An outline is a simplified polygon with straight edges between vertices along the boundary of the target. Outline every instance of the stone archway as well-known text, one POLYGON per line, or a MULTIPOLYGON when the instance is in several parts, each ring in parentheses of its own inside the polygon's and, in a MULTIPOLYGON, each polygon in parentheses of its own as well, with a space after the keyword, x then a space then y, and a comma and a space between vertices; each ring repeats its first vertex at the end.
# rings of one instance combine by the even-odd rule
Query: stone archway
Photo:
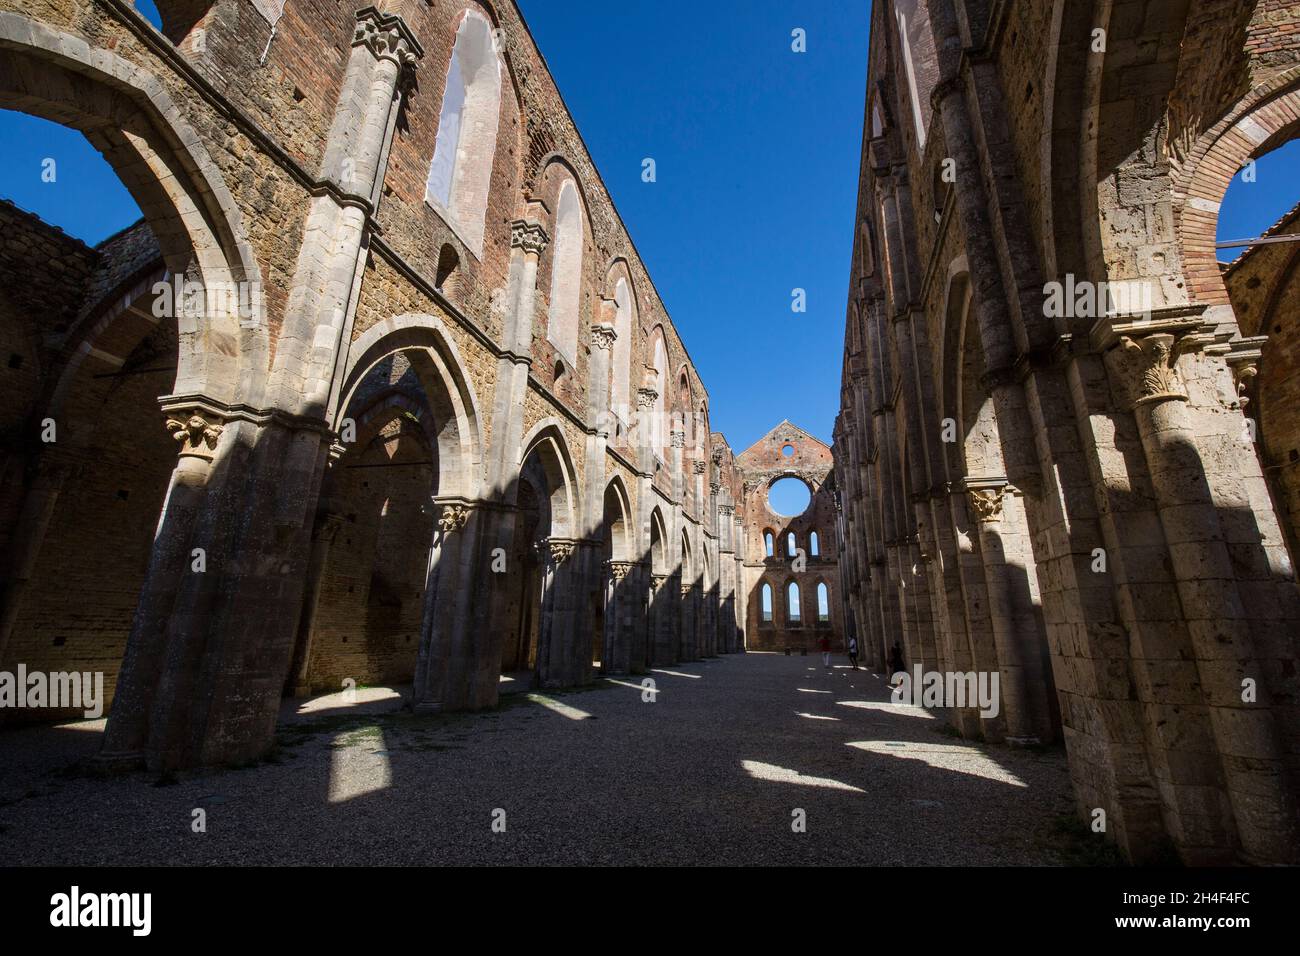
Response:
MULTIPOLYGON (((178 453, 154 532, 104 743, 105 760, 162 767, 240 758, 261 751, 273 730, 280 678, 287 664, 298 581, 291 556, 301 537, 291 530, 268 541, 275 502, 269 498, 245 509, 251 459, 274 459, 285 469, 292 428, 268 429, 270 415, 261 409, 268 366, 268 333, 259 267, 243 230, 241 213, 206 146, 157 77, 113 52, 18 14, 0 13, 0 107, 31 113, 78 130, 100 151, 143 211, 169 273, 171 298, 155 314, 175 330, 176 373, 160 401, 178 453), (275 596, 258 620, 230 631, 231 611, 247 588, 265 588, 273 574, 275 596), (258 571, 231 558, 241 550, 263 552, 258 571), (236 671, 246 679, 237 695, 215 687, 236 671), (212 650, 207 639, 218 630, 227 632, 212 650), (194 573, 200 558, 207 572, 194 573)), ((70 415, 86 375, 132 359, 136 310, 111 311, 74 341, 49 379, 48 408, 70 415)), ((34 487, 22 506, 20 528, 41 529, 40 510, 53 506, 54 497, 34 487)), ((301 443, 293 460, 309 483, 312 453, 301 443)), ((41 534, 24 534, 20 547, 32 555, 42 547, 41 534)))

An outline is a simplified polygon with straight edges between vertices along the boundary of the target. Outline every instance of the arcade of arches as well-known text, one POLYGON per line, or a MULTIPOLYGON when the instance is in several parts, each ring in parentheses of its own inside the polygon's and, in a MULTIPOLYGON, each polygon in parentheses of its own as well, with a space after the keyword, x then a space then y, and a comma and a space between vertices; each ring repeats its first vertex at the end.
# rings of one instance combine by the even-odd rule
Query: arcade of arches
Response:
POLYGON ((1300 133, 1300 4, 1278 0, 980 2, 976 0, 882 0, 873 4, 868 93, 835 459, 843 519, 841 562, 851 632, 878 667, 896 639, 910 670, 999 672, 1002 707, 996 716, 958 709, 954 722, 965 737, 1014 743, 1064 741, 1081 819, 1105 820, 1106 835, 1133 861, 1293 863, 1300 859, 1300 599, 1295 576, 1297 440, 1295 242, 1257 246, 1228 268, 1216 262, 1216 221, 1235 172, 1300 133))
POLYGON ((710 425, 710 397, 632 244, 518 10, 510 0, 407 0, 366 7, 315 0, 157 0, 162 31, 120 0, 0 0, 0 105, 79 130, 112 166, 145 218, 92 249, 7 204, 0 205, 0 334, 7 357, 0 380, 0 669, 103 671, 111 703, 100 761, 162 770, 249 761, 271 746, 281 699, 356 683, 410 683, 417 713, 492 708, 506 674, 551 688, 749 649, 799 651, 856 636, 866 663, 883 671, 896 642, 910 668, 1001 674, 999 713, 951 712, 962 735, 1007 744, 1064 742, 1081 819, 1104 809, 1108 836, 1133 861, 1293 863, 1300 859, 1300 599, 1288 545, 1297 542, 1295 254, 1265 246, 1223 271, 1214 258, 1216 214, 1234 170, 1296 135, 1300 114, 1300 5, 1288 0, 876 0, 839 416, 831 448, 785 421, 739 457, 710 425), (1117 291, 1103 308, 1050 309, 1050 283, 1117 291), (794 517, 771 507, 781 479, 804 483, 811 503, 794 517))
POLYGON ((514 4, 446 1, 371 5, 159 2, 161 33, 124 0, 56 0, 37 19, 12 0, 0 0, 0 105, 80 130, 102 154, 144 213, 144 220, 91 248, 9 204, 0 204, 0 331, 5 351, 0 536, 4 542, 0 669, 103 672, 109 706, 101 762, 162 770, 246 761, 271 745, 282 695, 308 695, 356 684, 410 684, 417 713, 492 708, 505 677, 556 688, 744 650, 743 483, 725 438, 709 429, 709 397, 628 236, 514 4))

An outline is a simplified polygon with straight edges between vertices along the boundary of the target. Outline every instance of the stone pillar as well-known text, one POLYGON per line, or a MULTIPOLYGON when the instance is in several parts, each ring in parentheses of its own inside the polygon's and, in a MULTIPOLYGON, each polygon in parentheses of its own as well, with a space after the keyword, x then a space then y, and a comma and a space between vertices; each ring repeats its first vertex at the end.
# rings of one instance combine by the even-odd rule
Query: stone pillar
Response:
POLYGON ((377 201, 402 91, 422 50, 399 16, 361 10, 342 90, 327 140, 321 175, 331 187, 312 199, 266 394, 267 408, 230 405, 202 395, 168 396, 161 401, 181 450, 159 523, 146 581, 133 624, 100 759, 161 769, 245 760, 261 754, 272 742, 282 692, 291 666, 310 549, 309 537, 330 439, 325 420, 336 394, 359 287, 369 217, 377 201))
MULTIPOLYGON (((1231 502, 1231 488, 1214 487, 1199 432, 1208 422, 1198 422, 1188 405, 1189 397, 1178 369, 1180 355, 1186 363, 1205 359, 1195 354, 1208 343, 1197 316, 1175 309, 1150 320, 1101 319, 1092 331, 1093 346, 1103 353, 1115 390, 1125 398, 1137 423, 1181 604, 1195 659, 1193 667, 1182 661, 1182 676, 1170 665, 1171 678, 1195 681, 1210 719, 1216 760, 1207 753, 1202 771, 1208 780, 1220 776, 1244 856, 1255 863, 1296 863, 1297 849, 1296 805, 1276 705, 1270 692, 1276 685, 1272 675, 1258 673, 1256 667, 1274 655, 1262 652, 1257 642, 1268 641, 1267 624, 1257 633, 1252 610, 1243 599, 1244 560, 1263 545, 1259 538, 1226 532, 1220 501, 1231 502), (1243 688, 1248 677, 1257 683, 1256 695, 1247 700, 1243 688)), ((1219 453, 1246 459, 1248 444, 1239 440, 1237 450, 1222 442, 1219 453)), ((1294 643, 1289 651, 1291 673, 1295 667, 1294 643)), ((1276 617, 1295 618, 1279 608, 1276 617)))
POLYGON ((1051 724, 1041 663, 1040 634, 1028 608, 1021 606, 1026 594, 1020 594, 1023 586, 1012 580, 1012 575, 1019 572, 1008 566, 1007 555, 1001 536, 1007 480, 999 478, 967 478, 962 482, 969 496, 970 513, 974 515, 988 598, 988 611, 996 644, 1003 712, 1008 740, 1015 743, 1037 743, 1052 739, 1051 724))
POLYGON ((644 606, 641 577, 641 567, 637 562, 612 560, 605 563, 604 647, 602 654, 603 672, 610 674, 638 673, 645 668, 644 627, 641 612, 644 606))
POLYGON ((543 688, 556 688, 579 685, 588 682, 590 673, 590 641, 582 639, 583 632, 579 625, 579 597, 586 570, 583 566, 583 551, 589 550, 573 539, 553 537, 538 544, 539 555, 543 563, 541 606, 537 659, 537 682, 543 688))
POLYGON ((678 659, 683 662, 697 660, 699 656, 696 642, 697 638, 698 588, 696 583, 679 577, 680 587, 681 628, 678 659))

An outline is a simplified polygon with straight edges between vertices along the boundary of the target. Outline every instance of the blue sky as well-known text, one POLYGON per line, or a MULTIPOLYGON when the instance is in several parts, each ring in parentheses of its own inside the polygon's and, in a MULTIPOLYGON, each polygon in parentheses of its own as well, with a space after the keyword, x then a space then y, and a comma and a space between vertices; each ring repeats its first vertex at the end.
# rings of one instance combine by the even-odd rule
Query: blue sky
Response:
MULTIPOLYGON (((519 0, 526 19, 624 221, 710 392, 712 424, 740 452, 785 417, 828 442, 837 406, 863 109, 869 5, 828 0, 719 0, 706 6, 687 0, 631 0, 601 5, 555 0, 519 0), (807 53, 792 52, 791 31, 806 31, 807 53), (805 289, 807 312, 791 311, 794 289, 805 289), (642 162, 655 159, 657 182, 642 182, 642 162)), ((139 217, 130 196, 80 134, 15 113, 0 111, 0 194, 93 244, 139 217), (57 160, 56 183, 41 181, 44 159, 57 160)), ((1220 240, 1256 236, 1300 198, 1300 143, 1293 143, 1258 161, 1255 183, 1233 180, 1220 217, 1220 240)))

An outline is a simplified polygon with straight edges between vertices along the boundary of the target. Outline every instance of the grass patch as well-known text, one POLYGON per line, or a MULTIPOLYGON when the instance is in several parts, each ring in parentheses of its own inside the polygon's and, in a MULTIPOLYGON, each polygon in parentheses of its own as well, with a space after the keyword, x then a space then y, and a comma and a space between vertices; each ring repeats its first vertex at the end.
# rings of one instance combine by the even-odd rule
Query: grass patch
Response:
POLYGON ((1088 824, 1073 815, 1061 814, 1054 819, 1045 841, 1046 848, 1060 857, 1063 863, 1072 866, 1121 867, 1127 865, 1115 844, 1100 833, 1095 833, 1088 824))

